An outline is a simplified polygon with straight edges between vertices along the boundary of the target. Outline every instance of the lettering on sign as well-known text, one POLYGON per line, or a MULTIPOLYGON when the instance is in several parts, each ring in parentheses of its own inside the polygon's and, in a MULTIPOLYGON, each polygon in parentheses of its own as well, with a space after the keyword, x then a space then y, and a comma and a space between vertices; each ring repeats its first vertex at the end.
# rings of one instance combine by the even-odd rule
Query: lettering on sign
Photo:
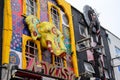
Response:
POLYGON ((75 78, 75 73, 74 75, 73 71, 69 71, 66 67, 59 68, 54 65, 48 63, 43 61, 41 63, 35 62, 35 61, 34 57, 31 61, 30 59, 29 65, 28 63, 27 69, 32 71, 34 69, 35 72, 41 72, 42 69, 44 74, 52 76, 61 78, 69 80, 74 80, 75 78), (41 65, 41 67, 39 66, 36 65, 41 65))

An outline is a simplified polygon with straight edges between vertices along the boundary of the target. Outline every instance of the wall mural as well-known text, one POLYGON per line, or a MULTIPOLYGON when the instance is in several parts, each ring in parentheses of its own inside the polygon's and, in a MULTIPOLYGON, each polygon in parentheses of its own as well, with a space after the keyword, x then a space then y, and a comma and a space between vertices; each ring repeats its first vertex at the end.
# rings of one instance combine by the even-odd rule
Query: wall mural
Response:
POLYGON ((22 11, 22 0, 11 0, 12 14, 12 23, 13 29, 12 33, 13 31, 12 36, 11 49, 13 49, 21 52, 22 50, 21 45, 22 47, 22 41, 21 36, 22 38, 23 23, 23 18, 21 17, 22 11))
POLYGON ((47 6, 48 8, 47 3, 49 0, 41 0, 40 3, 40 20, 41 22, 46 21, 48 21, 48 11, 47 6))
POLYGON ((11 64, 14 64, 19 66, 19 68, 22 68, 22 60, 21 56, 22 58, 22 53, 11 49, 10 53, 10 57, 9 60, 11 64))
POLYGON ((71 54, 71 49, 70 38, 70 34, 69 30, 70 32, 69 27, 65 27, 63 24, 63 30, 64 40, 65 46, 67 49, 67 53, 70 54, 71 54))

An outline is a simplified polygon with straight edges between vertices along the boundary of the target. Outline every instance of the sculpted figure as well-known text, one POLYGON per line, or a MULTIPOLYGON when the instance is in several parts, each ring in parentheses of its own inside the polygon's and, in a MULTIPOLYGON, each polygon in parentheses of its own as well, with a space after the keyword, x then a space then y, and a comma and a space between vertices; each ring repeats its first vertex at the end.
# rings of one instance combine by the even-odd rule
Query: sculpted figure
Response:
POLYGON ((47 22, 43 22, 39 23, 41 22, 37 19, 38 18, 32 15, 29 16, 28 15, 25 19, 25 23, 26 22, 30 31, 31 35, 34 41, 35 40, 38 38, 40 38, 41 46, 44 48, 48 49, 49 51, 57 56, 61 56, 62 57, 66 55, 66 48, 64 44, 64 38, 60 31, 59 31, 53 23, 47 22))

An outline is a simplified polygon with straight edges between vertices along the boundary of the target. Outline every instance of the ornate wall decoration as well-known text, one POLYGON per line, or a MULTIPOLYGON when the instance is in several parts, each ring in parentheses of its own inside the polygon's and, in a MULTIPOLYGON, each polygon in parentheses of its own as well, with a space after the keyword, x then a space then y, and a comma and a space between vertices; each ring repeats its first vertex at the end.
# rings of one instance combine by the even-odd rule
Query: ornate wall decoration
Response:
POLYGON ((22 0, 11 0, 11 2, 12 6, 11 4, 12 10, 12 19, 13 31, 12 35, 13 34, 12 36, 11 49, 13 49, 21 52, 22 50, 21 48, 22 44, 21 46, 22 42, 21 44, 22 40, 21 38, 22 36, 23 31, 22 33, 23 27, 23 18, 21 17, 22 11, 22 0))

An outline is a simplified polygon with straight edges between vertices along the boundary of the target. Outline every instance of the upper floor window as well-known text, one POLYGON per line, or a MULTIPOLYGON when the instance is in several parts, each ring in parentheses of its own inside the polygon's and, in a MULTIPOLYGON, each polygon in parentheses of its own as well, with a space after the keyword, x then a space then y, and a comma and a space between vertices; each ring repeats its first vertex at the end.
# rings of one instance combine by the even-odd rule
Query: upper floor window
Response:
POLYGON ((68 23, 69 24, 68 18, 65 13, 61 10, 62 22, 62 26, 63 26, 69 27, 68 23))
POLYGON ((79 32, 81 36, 86 37, 87 36, 87 32, 86 27, 79 23, 79 32))
POLYGON ((118 53, 120 56, 120 49, 117 47, 115 47, 115 51, 117 55, 118 53))
POLYGON ((55 25, 57 28, 58 29, 60 29, 60 25, 59 27, 60 23, 59 14, 57 9, 55 7, 51 7, 51 12, 52 20, 55 25))
POLYGON ((67 49, 67 54, 71 54, 71 46, 70 33, 69 21, 67 16, 64 11, 61 10, 62 24, 62 30, 64 37, 64 43, 67 49))
POLYGON ((30 41, 27 41, 25 53, 26 57, 27 67, 29 63, 34 57, 35 59, 36 63, 37 61, 38 57, 37 59, 38 51, 37 46, 34 42, 30 41))
POLYGON ((22 64, 22 68, 26 69, 30 69, 31 71, 30 65, 31 67, 31 63, 35 62, 36 63, 38 64, 40 60, 41 62, 42 57, 41 56, 40 41, 36 40, 32 41, 34 40, 29 36, 23 34, 22 39, 22 52, 23 58, 22 56, 23 63, 22 64))
POLYGON ((120 64, 118 67, 118 71, 120 72, 120 64))
POLYGON ((37 7, 36 0, 26 0, 27 12, 26 14, 29 15, 35 15, 36 16, 37 11, 37 7))

